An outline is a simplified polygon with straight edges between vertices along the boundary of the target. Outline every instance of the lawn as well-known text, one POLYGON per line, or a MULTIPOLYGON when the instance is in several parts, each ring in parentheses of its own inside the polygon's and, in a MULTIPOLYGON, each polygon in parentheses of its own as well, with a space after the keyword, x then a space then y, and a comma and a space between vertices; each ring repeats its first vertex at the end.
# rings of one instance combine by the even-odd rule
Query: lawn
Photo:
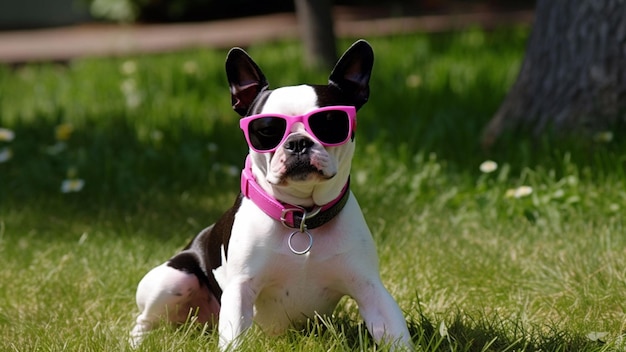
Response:
MULTIPOLYGON (((509 28, 487 33, 478 29, 435 35, 420 34, 369 39, 376 53, 370 101, 360 112, 352 186, 377 242, 384 282, 405 312, 414 340, 426 351, 610 351, 622 349, 626 291, 626 150, 620 133, 610 130, 586 141, 529 140, 512 134, 493 150, 484 152, 479 145, 480 133, 514 80, 522 59, 528 28, 509 28)), ((101 59, 83 59, 64 64, 36 64, 0 69, 0 351, 81 351, 128 350, 127 335, 138 312, 134 302, 135 285, 149 269, 165 260, 230 206, 238 191, 239 173, 247 149, 233 110, 223 69, 225 50, 198 49, 170 54, 101 59)), ((333 317, 314 323, 305 331, 292 331, 277 339, 252 330, 243 350, 306 351, 378 350, 367 334, 352 301, 344 299, 333 317)), ((301 46, 293 42, 260 44, 247 49, 264 70, 272 86, 326 81, 328 73, 301 69, 301 46)), ((216 332, 189 323, 179 328, 161 327, 151 335, 139 351, 186 350, 216 350, 216 332)), ((341 40, 339 47, 346 48, 352 40, 341 40)))

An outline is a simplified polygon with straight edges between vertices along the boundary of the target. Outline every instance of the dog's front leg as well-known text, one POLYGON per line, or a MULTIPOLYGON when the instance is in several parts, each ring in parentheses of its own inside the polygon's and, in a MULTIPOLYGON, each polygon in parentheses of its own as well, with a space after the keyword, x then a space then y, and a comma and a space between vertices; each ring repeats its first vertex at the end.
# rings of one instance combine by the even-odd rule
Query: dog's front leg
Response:
POLYGON ((393 350, 400 348, 403 350, 412 351, 413 347, 411 340, 403 314, 398 305, 379 280, 368 281, 363 290, 358 294, 353 297, 357 302, 361 314, 371 335, 372 335, 377 343, 390 344, 393 350))
POLYGON ((223 351, 231 349, 235 350, 240 342, 239 338, 243 332, 252 325, 253 317, 253 306, 258 293, 253 287, 252 283, 252 279, 247 279, 243 280, 231 280, 223 292, 222 297, 222 307, 220 312, 219 321, 220 349, 223 351))

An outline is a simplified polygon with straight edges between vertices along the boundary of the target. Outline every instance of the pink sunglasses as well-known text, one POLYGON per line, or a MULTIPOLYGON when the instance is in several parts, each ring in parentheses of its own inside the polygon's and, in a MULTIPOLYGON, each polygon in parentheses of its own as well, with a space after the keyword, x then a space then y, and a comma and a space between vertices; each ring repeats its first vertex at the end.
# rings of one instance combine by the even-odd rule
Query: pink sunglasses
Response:
POLYGON ((304 115, 294 116, 279 114, 258 114, 245 117, 240 120, 240 127, 243 131, 248 145, 256 152, 265 153, 274 152, 286 139, 291 132, 291 128, 295 123, 300 122, 304 124, 305 130, 325 146, 338 146, 346 143, 352 136, 356 128, 356 108, 352 106, 328 106, 316 109, 304 115))

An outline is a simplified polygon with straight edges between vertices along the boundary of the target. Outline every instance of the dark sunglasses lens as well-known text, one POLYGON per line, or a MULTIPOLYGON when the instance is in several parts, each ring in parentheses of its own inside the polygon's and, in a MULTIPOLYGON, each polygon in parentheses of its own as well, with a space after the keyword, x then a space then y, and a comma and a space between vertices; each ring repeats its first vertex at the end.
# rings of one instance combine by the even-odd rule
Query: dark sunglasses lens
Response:
POLYGON ((275 148, 281 141, 285 133, 286 127, 286 122, 284 119, 277 117, 263 117, 251 121, 248 126, 248 133, 251 146, 258 150, 269 150, 275 148))
POLYGON ((331 144, 336 144, 344 142, 348 138, 350 122, 348 114, 346 112, 337 110, 330 110, 316 113, 310 116, 308 122, 313 133, 321 142, 331 144))

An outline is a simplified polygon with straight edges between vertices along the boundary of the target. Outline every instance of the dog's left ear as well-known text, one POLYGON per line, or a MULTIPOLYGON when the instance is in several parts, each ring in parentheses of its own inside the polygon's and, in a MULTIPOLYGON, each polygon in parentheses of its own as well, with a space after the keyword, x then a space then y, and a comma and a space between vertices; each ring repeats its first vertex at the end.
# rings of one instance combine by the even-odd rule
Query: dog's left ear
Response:
POLYGON ((254 101, 258 95, 269 86, 264 74, 259 67, 243 49, 239 48, 232 48, 228 53, 225 65, 226 72, 230 87, 233 109, 242 116, 245 116, 254 101))
POLYGON ((329 84, 338 88, 350 99, 353 101, 354 105, 357 109, 367 102, 369 97, 369 81, 374 59, 373 49, 366 40, 360 40, 356 42, 344 53, 335 66, 329 77, 329 84))

